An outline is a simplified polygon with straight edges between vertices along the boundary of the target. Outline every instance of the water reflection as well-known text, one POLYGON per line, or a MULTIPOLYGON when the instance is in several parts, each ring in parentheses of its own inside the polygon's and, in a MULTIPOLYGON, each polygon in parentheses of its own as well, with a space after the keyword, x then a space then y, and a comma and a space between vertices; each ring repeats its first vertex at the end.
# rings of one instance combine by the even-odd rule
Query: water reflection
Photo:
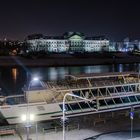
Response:
POLYGON ((52 67, 54 68, 50 68, 48 71, 49 74, 48 77, 49 75, 48 79, 50 80, 54 80, 58 78, 57 73, 58 75, 56 68, 52 67))
POLYGON ((17 68, 12 68, 12 72, 10 73, 12 73, 13 81, 16 82, 17 78, 17 68))
POLYGON ((110 70, 109 66, 105 65, 98 65, 96 66, 85 66, 84 69, 84 73, 96 73, 109 72, 110 71, 109 68, 110 70))
POLYGON ((138 64, 138 71, 140 74, 140 64, 138 64))
POLYGON ((123 72, 123 65, 121 64, 118 65, 119 70, 117 71, 122 72, 123 72))
POLYGON ((0 70, 0 86, 7 95, 12 94, 17 94, 21 93, 21 89, 24 85, 25 83, 30 81, 31 79, 31 77, 36 76, 41 77, 42 80, 47 80, 51 81, 59 79, 64 79, 65 75, 72 74, 72 75, 75 74, 94 73, 113 72, 133 71, 135 71, 140 72, 140 64, 119 64, 115 65, 115 64, 113 65, 103 65, 87 66, 83 66, 77 67, 79 66, 73 67, 45 67, 29 68, 25 70, 26 69, 20 68, 9 68, 1 67, 0 70))
POLYGON ((20 68, 13 68, 5 67, 1 67, 0 70, 1 75, 0 78, 0 87, 2 90, 2 91, 4 94, 5 95, 17 94, 21 93, 21 89, 23 86, 26 80, 26 74, 25 70, 24 70, 20 68))

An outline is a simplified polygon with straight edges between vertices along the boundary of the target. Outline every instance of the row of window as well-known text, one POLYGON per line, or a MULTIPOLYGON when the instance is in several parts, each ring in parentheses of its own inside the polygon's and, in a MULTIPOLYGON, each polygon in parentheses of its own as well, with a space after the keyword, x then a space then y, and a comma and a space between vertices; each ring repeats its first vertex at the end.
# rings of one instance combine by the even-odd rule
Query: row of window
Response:
POLYGON ((101 106, 112 105, 126 103, 139 102, 140 102, 140 96, 138 95, 134 96, 122 97, 118 98, 110 99, 99 100, 99 105, 101 106))
POLYGON ((91 43, 77 42, 63 43, 53 43, 49 42, 43 43, 38 42, 34 43, 31 42, 27 44, 32 45, 45 45, 49 44, 56 45, 62 45, 60 44, 64 45, 67 44, 67 45, 71 44, 84 45, 96 45, 94 44, 101 45, 109 45, 109 43, 91 43))
MULTIPOLYGON (((43 47, 39 47, 33 46, 35 47, 30 48, 30 50, 48 50, 46 49, 50 50, 48 49, 52 50, 56 48, 56 49, 63 50, 67 50, 70 48, 68 47, 63 47, 53 46, 43 47)), ((100 46, 97 46, 93 47, 83 47, 85 48, 81 47, 76 48, 78 47, 69 47, 73 50, 75 50, 82 49, 88 51, 97 50, 95 51, 99 50, 97 51, 101 50, 101 47, 100 46)))
MULTIPOLYGON (((99 108, 104 106, 108 107, 112 105, 123 104, 133 103, 137 103, 137 105, 140 101, 140 96, 138 95, 136 96, 122 97, 121 99, 119 98, 109 99, 99 100, 99 108)), ((90 108, 97 108, 97 107, 96 103, 88 103, 84 102, 80 102, 78 103, 73 103, 65 104, 66 111, 78 110, 90 108)), ((60 105, 61 109, 63 109, 62 106, 63 105, 60 105)))
MULTIPOLYGON (((43 48, 48 47, 65 47, 63 48, 68 47, 70 46, 67 46, 63 44, 58 44, 60 45, 56 44, 58 45, 53 44, 41 45, 43 44, 36 45, 30 44, 30 46, 35 47, 42 47, 40 48, 45 47, 43 48)), ((83 46, 79 44, 71 44, 70 47, 79 47, 85 48, 90 47, 88 48, 95 47, 93 48, 98 47, 99 48, 103 46, 104 45, 99 44, 101 45, 85 45, 83 46)))
POLYGON ((58 41, 27 41, 27 43, 32 44, 109 44, 109 41, 79 41, 81 42, 77 41, 62 41, 64 42, 58 41))

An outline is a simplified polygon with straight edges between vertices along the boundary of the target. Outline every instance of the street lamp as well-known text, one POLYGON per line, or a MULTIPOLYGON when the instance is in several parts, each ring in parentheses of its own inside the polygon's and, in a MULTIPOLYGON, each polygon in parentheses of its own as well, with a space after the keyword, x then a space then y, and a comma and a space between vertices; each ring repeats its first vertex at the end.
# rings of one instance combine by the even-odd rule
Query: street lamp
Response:
POLYGON ((63 140, 65 140, 65 113, 66 109, 65 108, 65 104, 66 96, 70 96, 78 98, 86 101, 93 102, 93 101, 86 98, 84 98, 80 96, 70 93, 66 93, 63 98, 63 119, 62 117, 63 123, 63 140))
POLYGON ((32 123, 35 119, 35 115, 34 114, 30 114, 27 112, 26 114, 22 114, 21 118, 22 122, 25 122, 26 131, 27 135, 27 140, 29 140, 29 130, 31 126, 31 121, 32 123))
POLYGON ((133 138, 133 125, 134 113, 134 109, 132 105, 131 108, 130 116, 131 122, 131 138, 133 138))
MULTIPOLYGON (((25 128, 26 126, 27 140, 29 140, 29 130, 31 126, 31 122, 33 122, 35 118, 35 115, 30 113, 29 110, 29 91, 32 83, 33 85, 33 82, 38 82, 39 80, 39 78, 38 77, 34 77, 29 83, 29 85, 27 87, 26 98, 27 96, 27 112, 21 116, 22 123, 23 122, 25 122, 26 123, 25 128)), ((37 133, 37 122, 36 124, 36 135, 37 133)))

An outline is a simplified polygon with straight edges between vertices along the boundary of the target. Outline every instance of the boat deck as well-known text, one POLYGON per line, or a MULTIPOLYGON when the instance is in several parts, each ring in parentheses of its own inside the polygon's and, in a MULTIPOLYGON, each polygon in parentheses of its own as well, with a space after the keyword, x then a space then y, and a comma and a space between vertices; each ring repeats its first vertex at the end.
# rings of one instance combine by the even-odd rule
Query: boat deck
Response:
MULTIPOLYGON (((66 76, 66 79, 64 80, 45 82, 35 83, 37 84, 32 86, 34 87, 28 86, 24 90, 24 94, 20 95, 4 97, 3 104, 1 104, 1 108, 3 111, 3 113, 6 117, 8 108, 11 114, 10 108, 14 108, 18 117, 18 112, 19 108, 25 109, 27 112, 27 106, 35 110, 37 116, 40 116, 40 119, 44 120, 48 119, 57 119, 62 117, 63 106, 63 102, 64 96, 66 97, 65 100, 65 106, 66 116, 72 117, 77 116, 89 114, 106 112, 120 110, 128 109, 132 107, 136 108, 140 107, 140 81, 139 74, 130 72, 131 73, 124 73, 102 74, 97 74, 82 76, 66 76), (86 101, 72 96, 66 96, 67 93, 69 93, 88 99, 93 102, 84 102, 86 101), (44 115, 38 115, 42 113, 44 115)), ((12 122, 12 120, 9 120, 10 124, 17 121, 16 119, 12 122)), ((13 116, 17 116, 14 114, 13 112, 13 116)))
MULTIPOLYGON (((66 102, 68 102, 67 106, 68 110, 76 110, 81 109, 79 110, 85 109, 92 108, 100 110, 101 109, 107 109, 117 107, 127 106, 132 105, 136 105, 140 104, 140 83, 139 75, 138 73, 131 72, 127 72, 123 73, 95 74, 75 76, 67 75, 65 80, 54 81, 46 82, 43 83, 43 88, 33 88, 25 90, 26 95, 18 96, 6 97, 7 104, 11 104, 11 105, 15 104, 26 103, 28 99, 28 103, 45 102, 48 104, 55 103, 59 103, 60 105, 63 101, 63 98, 66 93, 71 93, 94 101, 94 104, 90 103, 86 103, 81 100, 82 99, 78 99, 71 97, 67 97, 66 102)), ((60 107, 62 108, 61 104, 60 107)))
POLYGON ((90 87, 98 88, 106 86, 113 86, 118 85, 135 83, 139 83, 139 77, 138 73, 130 72, 131 73, 126 72, 124 73, 112 73, 106 74, 108 73, 102 74, 89 74, 76 76, 74 75, 67 75, 65 76, 70 78, 69 79, 56 81, 47 82, 47 84, 48 88, 52 89, 61 90, 71 89, 88 88, 92 88, 90 87))

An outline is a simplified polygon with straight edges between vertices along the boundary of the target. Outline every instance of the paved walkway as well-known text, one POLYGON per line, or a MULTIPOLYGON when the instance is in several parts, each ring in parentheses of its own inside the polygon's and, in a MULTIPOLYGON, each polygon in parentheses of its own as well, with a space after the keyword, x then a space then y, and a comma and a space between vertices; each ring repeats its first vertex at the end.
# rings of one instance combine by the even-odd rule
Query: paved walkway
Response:
POLYGON ((140 137, 140 131, 133 132, 133 137, 135 138, 131 138, 131 134, 130 131, 126 131, 128 132, 118 132, 110 133, 101 135, 95 139, 98 140, 134 140, 139 137, 140 137))
MULTIPOLYGON (((81 130, 73 130, 66 132, 66 140, 82 140, 88 137, 92 137, 91 136, 99 134, 98 132, 95 132, 91 130, 83 129, 81 130)), ((36 134, 30 134, 30 137, 32 140, 62 140, 62 131, 58 131, 60 132, 51 132, 43 134, 44 133, 39 133, 37 137, 36 138, 36 134), (37 138, 38 136, 38 139, 37 138)), ((18 137, 20 136, 14 135, 16 136, 6 136, 0 137, 0 140, 22 140, 18 137)), ((23 140, 26 140, 26 135, 24 134, 22 134, 23 140)))
MULTIPOLYGON (((137 132, 133 133, 133 136, 137 138, 133 138, 131 139, 130 136, 130 132, 115 132, 117 133, 112 133, 100 135, 100 136, 96 138, 96 140, 140 140, 140 132, 137 132)), ((81 129, 83 130, 73 130, 66 132, 66 140, 83 140, 89 137, 91 137, 99 134, 99 132, 94 132, 96 131, 85 129, 81 129)), ((36 138, 36 134, 30 134, 30 136, 31 140, 62 140, 62 131, 58 132, 51 132, 43 134, 44 133, 39 133, 36 138)), ((0 140, 22 140, 18 137, 20 136, 14 135, 16 136, 6 136, 0 137, 0 140)), ((23 140, 26 140, 26 135, 24 134, 22 134, 23 140)), ((93 139, 88 139, 91 140, 93 139)), ((93 140, 95 140, 94 138, 93 140)))
MULTIPOLYGON (((108 121, 106 121, 106 123, 101 122, 94 126, 93 120, 94 119, 89 117, 87 118, 82 120, 80 117, 79 121, 83 123, 80 123, 80 130, 77 129, 66 131, 66 140, 83 140, 87 138, 101 134, 106 133, 106 135, 102 135, 99 137, 95 139, 97 140, 123 140, 130 139, 130 131, 129 131, 126 133, 119 132, 117 133, 110 133, 110 135, 107 133, 110 132, 126 130, 129 130, 130 128, 130 119, 129 117, 125 118, 126 117, 121 117, 117 119, 113 119, 108 121), (106 136, 106 139, 105 138, 106 136)), ((62 130, 55 132, 54 131, 43 133, 42 129, 39 128, 38 133, 38 135, 36 135, 35 130, 35 128, 32 129, 30 135, 31 140, 62 140, 62 130), (39 137, 36 137, 37 136, 39 137)), ((0 140, 21 140, 18 135, 14 135, 16 136, 6 136, 0 137, 0 140)), ((134 120, 134 129, 136 130, 140 130, 140 119, 138 118, 134 120)), ((19 131, 23 139, 24 140, 26 140, 26 133, 25 128, 21 130, 21 128, 19 131)), ((138 134, 140 135, 140 133, 137 134, 136 132, 133 136, 138 136, 138 134)), ((138 138, 136 138, 132 140, 138 140, 138 138)), ((43 123, 45 126, 47 125, 43 123)))
MULTIPOLYGON (((66 140, 82 140, 88 137, 92 137, 91 136, 99 134, 99 133, 92 130, 83 129, 81 130, 74 130, 67 132, 66 133, 66 140)), ((62 132, 58 132, 60 133, 52 133, 50 134, 52 135, 48 134, 45 135, 46 139, 47 140, 62 140, 62 132)))

